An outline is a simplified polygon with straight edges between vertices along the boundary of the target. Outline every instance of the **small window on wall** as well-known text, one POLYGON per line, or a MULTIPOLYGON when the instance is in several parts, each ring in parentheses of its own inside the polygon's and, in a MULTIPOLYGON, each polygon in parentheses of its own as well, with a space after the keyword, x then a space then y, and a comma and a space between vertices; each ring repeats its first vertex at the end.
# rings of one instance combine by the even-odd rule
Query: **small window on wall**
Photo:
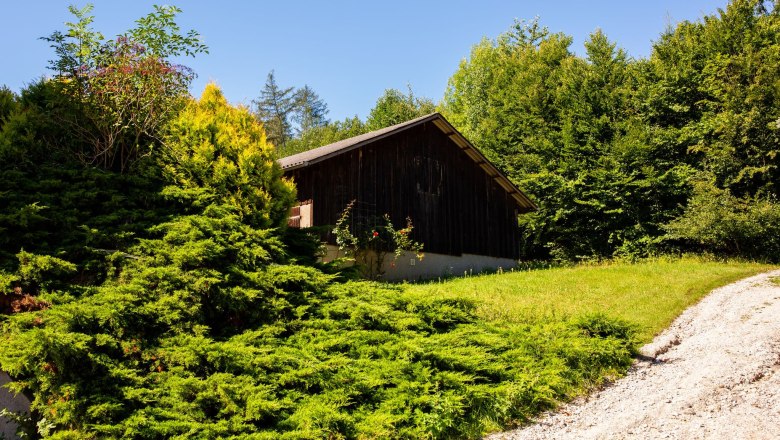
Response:
POLYGON ((414 161, 416 171, 417 191, 419 194, 440 196, 443 183, 443 168, 440 162, 433 158, 422 156, 415 156, 414 161))
POLYGON ((292 207, 288 222, 288 227, 300 228, 304 228, 313 226, 313 200, 308 200, 299 203, 298 205, 292 207))

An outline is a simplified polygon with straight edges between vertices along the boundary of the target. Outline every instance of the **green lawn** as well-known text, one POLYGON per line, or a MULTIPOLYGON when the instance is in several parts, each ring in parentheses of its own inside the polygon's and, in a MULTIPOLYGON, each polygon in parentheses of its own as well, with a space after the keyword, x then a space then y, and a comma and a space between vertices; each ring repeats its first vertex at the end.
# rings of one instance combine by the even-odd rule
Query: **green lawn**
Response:
POLYGON ((611 263, 477 276, 432 283, 407 285, 409 292, 425 295, 475 298, 481 303, 477 313, 486 320, 516 322, 521 321, 529 314, 536 316, 543 315, 573 316, 593 312, 602 312, 610 316, 622 318, 639 325, 639 343, 649 342, 653 336, 669 325, 684 309, 697 301, 714 288, 777 267, 757 263, 708 261, 696 258, 650 260, 637 263, 611 263))

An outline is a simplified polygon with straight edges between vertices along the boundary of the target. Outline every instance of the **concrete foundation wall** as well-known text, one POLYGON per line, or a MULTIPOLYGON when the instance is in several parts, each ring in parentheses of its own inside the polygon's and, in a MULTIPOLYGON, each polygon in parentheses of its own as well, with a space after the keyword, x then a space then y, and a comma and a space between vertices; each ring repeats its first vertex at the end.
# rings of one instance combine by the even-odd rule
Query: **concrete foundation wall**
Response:
MULTIPOLYGON (((14 412, 30 412, 30 402, 28 398, 22 394, 16 395, 3 386, 12 380, 5 372, 0 371, 0 408, 4 408, 14 412)), ((3 435, 7 439, 17 439, 15 433, 17 428, 16 424, 11 422, 4 418, 0 417, 0 439, 3 435)))
MULTIPOLYGON (((415 253, 405 251, 397 260, 393 261, 394 254, 387 254, 383 265, 384 273, 383 280, 396 281, 406 280, 411 281, 450 276, 462 276, 467 272, 472 275, 484 271, 492 271, 500 269, 509 270, 517 265, 517 261, 511 259, 469 254, 457 256, 425 252, 422 261, 418 260, 415 253)), ((332 245, 326 245, 327 251, 322 261, 331 261, 341 255, 337 247, 332 245)))

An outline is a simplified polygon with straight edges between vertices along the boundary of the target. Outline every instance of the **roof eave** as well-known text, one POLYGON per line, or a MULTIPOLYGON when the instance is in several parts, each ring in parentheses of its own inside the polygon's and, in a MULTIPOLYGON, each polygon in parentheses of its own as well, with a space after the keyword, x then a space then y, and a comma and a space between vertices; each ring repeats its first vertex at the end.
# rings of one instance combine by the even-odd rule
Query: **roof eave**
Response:
POLYGON ((513 183, 502 173, 466 138, 456 129, 447 120, 437 113, 439 118, 434 122, 441 131, 452 140, 473 160, 495 181, 507 192, 513 197, 518 204, 520 213, 532 212, 537 210, 538 206, 529 198, 513 183))

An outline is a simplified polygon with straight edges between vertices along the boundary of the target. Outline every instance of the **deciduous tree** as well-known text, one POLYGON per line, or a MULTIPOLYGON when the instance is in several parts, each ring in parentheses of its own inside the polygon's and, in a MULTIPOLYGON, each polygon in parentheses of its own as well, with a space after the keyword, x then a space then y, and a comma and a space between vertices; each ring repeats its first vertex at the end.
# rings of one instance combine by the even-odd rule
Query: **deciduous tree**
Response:
POLYGON ((49 116, 68 126, 71 134, 80 140, 84 147, 75 152, 85 163, 123 172, 158 139, 158 131, 179 109, 188 95, 188 87, 195 74, 190 69, 174 63, 170 58, 182 55, 194 55, 208 50, 194 30, 182 35, 174 17, 182 10, 172 6, 155 6, 155 11, 138 20, 135 28, 112 40, 104 40, 102 34, 92 29, 92 5, 87 5, 84 9, 68 8, 77 20, 66 24, 68 28, 65 32, 58 31, 45 38, 55 50, 56 58, 50 62, 50 67, 57 72, 52 85, 59 90, 62 99, 56 103, 49 116))
POLYGON ((291 118, 299 105, 294 87, 283 88, 279 86, 276 80, 274 71, 270 71, 268 75, 264 86, 258 99, 253 101, 258 119, 263 122, 268 140, 279 149, 284 149, 288 141, 292 138, 293 132, 291 118))
POLYGON ((292 118, 297 124, 296 131, 297 137, 301 137, 305 133, 313 129, 327 125, 329 121, 327 118, 328 110, 327 105, 311 87, 307 85, 296 91, 296 108, 292 118))
POLYGON ((387 89, 381 97, 379 97, 375 105, 370 111, 366 121, 366 127, 368 131, 376 130, 408 121, 417 117, 435 112, 435 105, 430 99, 417 97, 414 94, 410 86, 407 94, 395 89, 387 89))

